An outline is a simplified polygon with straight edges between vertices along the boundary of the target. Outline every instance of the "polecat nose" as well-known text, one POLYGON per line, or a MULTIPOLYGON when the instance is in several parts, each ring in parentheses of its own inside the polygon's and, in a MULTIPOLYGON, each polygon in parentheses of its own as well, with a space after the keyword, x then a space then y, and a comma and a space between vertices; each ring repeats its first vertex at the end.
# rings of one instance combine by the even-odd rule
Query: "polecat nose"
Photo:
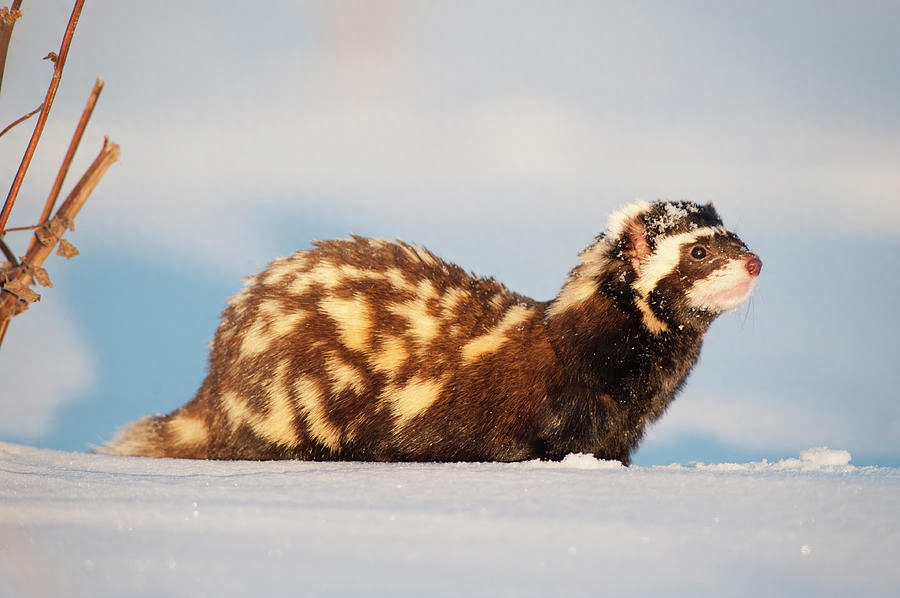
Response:
POLYGON ((762 262, 756 255, 752 254, 746 259, 745 265, 746 269, 750 275, 754 277, 759 276, 762 266, 762 262))

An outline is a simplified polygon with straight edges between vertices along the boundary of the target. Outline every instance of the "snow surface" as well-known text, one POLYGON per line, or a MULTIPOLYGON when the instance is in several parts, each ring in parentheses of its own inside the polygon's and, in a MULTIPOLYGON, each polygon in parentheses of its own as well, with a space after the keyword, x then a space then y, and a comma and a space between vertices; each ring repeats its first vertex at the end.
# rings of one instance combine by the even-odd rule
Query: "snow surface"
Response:
POLYGON ((571 455, 561 463, 403 464, 285 462, 219 462, 158 460, 60 452, 0 443, 0 596, 624 596, 795 596, 900 596, 898 508, 900 469, 851 466, 848 452, 813 448, 792 459, 776 462, 627 468, 586 455, 571 455))

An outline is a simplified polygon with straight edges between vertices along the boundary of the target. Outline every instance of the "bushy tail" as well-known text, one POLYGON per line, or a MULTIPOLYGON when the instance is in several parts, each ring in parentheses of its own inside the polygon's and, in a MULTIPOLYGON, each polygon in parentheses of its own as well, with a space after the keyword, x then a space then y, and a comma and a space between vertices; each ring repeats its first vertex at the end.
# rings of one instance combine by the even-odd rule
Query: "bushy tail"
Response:
POLYGON ((209 441, 208 427, 203 419, 189 414, 185 406, 169 415, 156 415, 145 417, 130 424, 120 431, 114 440, 93 450, 97 453, 112 455, 204 459, 210 458, 208 445, 209 441))
POLYGON ((129 424, 118 433, 115 439, 99 447, 94 448, 93 452, 102 454, 128 456, 164 457, 171 456, 166 449, 166 423, 170 416, 154 415, 145 417, 129 424))

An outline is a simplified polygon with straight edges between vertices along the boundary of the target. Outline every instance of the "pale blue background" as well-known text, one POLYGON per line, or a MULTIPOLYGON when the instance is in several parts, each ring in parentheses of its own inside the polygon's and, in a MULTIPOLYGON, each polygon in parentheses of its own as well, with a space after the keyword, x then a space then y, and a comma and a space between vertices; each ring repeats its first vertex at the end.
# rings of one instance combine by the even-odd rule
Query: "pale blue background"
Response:
MULTIPOLYGON (((751 305, 716 322, 691 382, 636 455, 637 464, 782 458, 821 444, 852 451, 855 463, 900 465, 900 390, 897 305, 900 287, 900 6, 895 2, 409 2, 129 3, 93 0, 84 10, 54 111, 11 225, 29 224, 35 219, 95 76, 107 83, 73 173, 80 174, 106 134, 122 145, 122 156, 89 201, 71 238, 83 255, 67 263, 55 257, 46 264, 57 287, 43 291, 44 301, 14 322, 0 355, 0 439, 82 451, 142 414, 171 410, 190 398, 203 378, 207 346, 226 298, 273 257, 307 246, 309 239, 359 234, 412 240, 477 273, 494 275, 514 289, 540 299, 552 298, 582 247, 604 228, 607 213, 634 199, 681 198, 714 202, 766 265, 751 305)), ((0 121, 8 122, 40 103, 51 71, 40 58, 57 47, 71 7, 61 2, 25 2, 26 14, 16 27, 0 101, 0 121)), ((4 180, 11 179, 30 131, 26 124, 0 140, 4 180)), ((8 239, 22 253, 26 236, 8 239)))

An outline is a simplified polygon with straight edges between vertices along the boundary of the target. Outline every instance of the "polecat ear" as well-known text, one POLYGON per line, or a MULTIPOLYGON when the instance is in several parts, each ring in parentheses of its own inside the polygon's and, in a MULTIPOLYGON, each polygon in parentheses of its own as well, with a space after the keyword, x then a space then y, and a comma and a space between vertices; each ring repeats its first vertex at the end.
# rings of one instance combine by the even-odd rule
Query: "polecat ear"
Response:
POLYGON ((646 238, 647 232, 645 224, 640 214, 638 214, 629 219, 625 226, 624 233, 624 239, 626 243, 626 248, 624 252, 636 274, 640 277, 642 264, 642 260, 651 253, 651 248, 646 238))

